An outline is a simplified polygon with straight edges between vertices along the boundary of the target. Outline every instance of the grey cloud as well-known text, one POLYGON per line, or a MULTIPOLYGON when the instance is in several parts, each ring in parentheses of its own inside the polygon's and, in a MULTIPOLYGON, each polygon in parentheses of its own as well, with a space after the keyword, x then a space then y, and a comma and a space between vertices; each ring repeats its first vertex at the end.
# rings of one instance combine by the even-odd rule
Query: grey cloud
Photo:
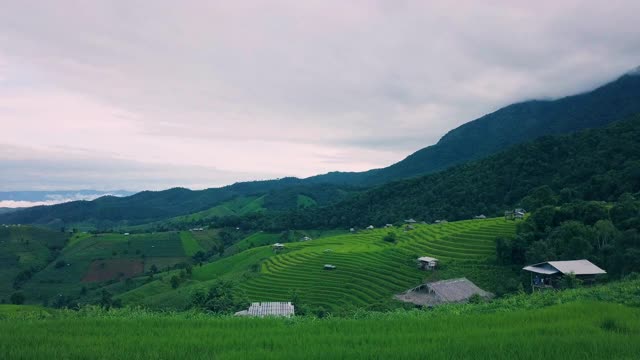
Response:
MULTIPOLYGON (((309 159, 294 158, 290 164, 273 165, 275 175, 309 175, 329 170, 323 164, 341 165, 340 170, 353 170, 365 163, 377 168, 437 141, 446 131, 507 104, 527 99, 557 97, 590 89, 640 64, 640 32, 637 25, 639 1, 569 1, 492 1, 488 2, 398 1, 317 2, 313 1, 232 2, 190 1, 187 5, 168 1, 115 2, 35 1, 5 2, 0 13, 0 60, 9 64, 0 68, 0 105, 5 94, 32 89, 78 94, 114 109, 111 116, 131 125, 126 139, 159 138, 171 153, 183 143, 210 141, 213 155, 224 152, 221 142, 254 142, 244 150, 243 159, 255 158, 259 164, 278 157, 280 153, 302 153, 301 147, 312 145, 309 159), (270 143, 268 148, 257 143, 270 143)), ((191 169, 197 179, 200 170, 212 178, 230 181, 233 176, 269 176, 249 161, 236 161, 232 155, 213 157, 203 170, 191 169), (241 171, 216 170, 236 167, 246 163, 241 171)), ((159 186, 185 180, 164 172, 135 164, 130 173, 153 173, 159 186)), ((148 150, 115 144, 112 157, 134 159, 145 157, 148 150)), ((24 172, 46 169, 49 183, 63 186, 50 166, 33 163, 24 172)), ((148 178, 124 174, 128 183, 144 186, 148 178)), ((64 173, 71 173, 78 162, 65 162, 64 173)), ((91 181, 121 181, 107 174, 91 181)), ((130 165, 118 163, 116 170, 130 165)))

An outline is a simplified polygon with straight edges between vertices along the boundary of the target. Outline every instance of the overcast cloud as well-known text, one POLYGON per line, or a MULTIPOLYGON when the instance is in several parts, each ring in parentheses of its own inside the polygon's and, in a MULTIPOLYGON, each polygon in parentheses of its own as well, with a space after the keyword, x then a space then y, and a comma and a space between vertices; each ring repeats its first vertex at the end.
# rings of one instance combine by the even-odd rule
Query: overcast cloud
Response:
POLYGON ((55 189, 158 189, 174 186, 205 188, 242 180, 297 176, 302 177, 335 170, 355 171, 390 165, 418 149, 436 142, 446 131, 510 103, 533 98, 548 98, 586 91, 640 65, 640 1, 482 1, 245 1, 0 1, 0 190, 55 189))

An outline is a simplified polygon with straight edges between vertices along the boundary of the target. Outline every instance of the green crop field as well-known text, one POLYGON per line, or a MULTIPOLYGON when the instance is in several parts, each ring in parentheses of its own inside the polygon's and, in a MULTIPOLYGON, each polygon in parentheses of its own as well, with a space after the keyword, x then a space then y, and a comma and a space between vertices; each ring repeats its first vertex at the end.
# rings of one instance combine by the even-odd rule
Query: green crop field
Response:
MULTIPOLYGON (((205 287, 217 279, 235 279, 251 301, 286 301, 291 299, 292 290, 296 292, 303 303, 311 307, 334 311, 357 307, 366 307, 391 301, 394 295, 413 287, 424 281, 466 276, 488 291, 494 291, 498 283, 503 280, 506 270, 494 264, 495 238, 499 236, 513 236, 515 229, 514 222, 501 219, 490 219, 457 222, 438 225, 416 225, 415 230, 405 231, 401 228, 364 230, 354 234, 344 233, 303 242, 290 242, 282 253, 274 253, 269 245, 256 247, 193 269, 192 281, 175 290, 169 287, 167 276, 157 280, 162 286, 153 282, 135 290, 133 294, 124 293, 120 298, 126 303, 157 307, 169 306, 179 309, 188 306, 190 293, 196 288, 205 287), (418 256, 431 256, 441 259, 441 268, 433 272, 420 271, 415 264, 418 256), (382 239, 389 232, 395 232, 398 238, 394 244, 382 239), (336 265, 337 269, 329 271, 323 269, 324 264, 336 265)), ((282 238, 270 233, 257 233, 242 241, 264 244, 272 244, 282 238)))
POLYGON ((180 237, 184 251, 187 256, 193 256, 197 252, 203 250, 196 238, 194 237, 192 232, 188 231, 180 231, 180 237))
POLYGON ((0 227, 0 299, 7 299, 9 295, 13 292, 13 283, 16 276, 22 271, 35 267, 40 268, 46 266, 50 260, 51 254, 51 248, 63 248, 69 237, 68 233, 59 232, 31 226, 14 226, 4 227, 0 227))
POLYGON ((0 349, 3 359, 105 358, 249 359, 463 359, 636 359, 640 351, 640 309, 612 303, 578 301, 534 310, 515 310, 485 313, 475 312, 468 313, 415 311, 365 315, 361 318, 330 318, 326 319, 298 318, 293 319, 216 317, 195 313, 154 314, 142 311, 124 310, 109 312, 62 312, 22 310, 14 306, 0 306, 0 349))
POLYGON ((59 295, 77 296, 82 287, 98 279, 102 281, 138 275, 144 271, 148 271, 153 264, 159 269, 163 269, 178 263, 188 261, 179 232, 167 232, 150 234, 132 234, 128 236, 113 233, 96 235, 82 234, 77 234, 73 236, 66 247, 58 254, 57 258, 43 262, 44 267, 21 287, 30 303, 35 303, 47 302, 59 295), (64 264, 61 268, 58 263, 64 264))
POLYGON ((427 278, 466 276, 485 289, 494 290, 499 270, 493 263, 496 236, 509 236, 514 234, 514 223, 498 219, 477 221, 466 221, 436 225, 416 225, 414 230, 405 232, 399 228, 391 229, 365 230, 358 233, 337 236, 301 243, 286 244, 288 249, 262 263, 260 275, 243 281, 240 285, 252 301, 284 301, 290 298, 292 290, 296 290, 303 302, 315 307, 321 306, 330 310, 352 306, 365 306, 390 299, 394 295, 417 285, 427 278), (431 273, 417 269, 415 259, 420 256, 432 256, 441 260, 442 269, 431 273), (397 243, 384 242, 383 237, 389 232, 397 233, 397 243), (323 269, 324 264, 336 265, 336 270, 328 271, 323 269))

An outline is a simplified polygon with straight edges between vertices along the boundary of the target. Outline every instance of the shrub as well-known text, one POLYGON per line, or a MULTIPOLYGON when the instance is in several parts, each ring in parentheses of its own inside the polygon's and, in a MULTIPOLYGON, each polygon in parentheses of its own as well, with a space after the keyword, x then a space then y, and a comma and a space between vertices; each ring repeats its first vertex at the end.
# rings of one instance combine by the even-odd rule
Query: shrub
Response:
POLYGON ((11 295, 10 300, 12 304, 18 305, 22 305, 25 301, 26 300, 25 296, 22 292, 18 291, 20 292, 15 292, 11 295))
POLYGON ((390 232, 385 236, 384 236, 383 240, 387 242, 394 243, 396 242, 397 238, 396 234, 394 232, 390 232))

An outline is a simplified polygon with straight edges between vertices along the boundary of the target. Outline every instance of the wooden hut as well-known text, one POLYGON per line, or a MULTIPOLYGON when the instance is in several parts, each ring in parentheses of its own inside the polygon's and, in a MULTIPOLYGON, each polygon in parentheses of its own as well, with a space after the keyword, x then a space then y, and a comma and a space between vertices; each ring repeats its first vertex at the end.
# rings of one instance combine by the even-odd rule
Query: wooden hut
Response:
POLYGON ((425 270, 432 270, 436 268, 439 260, 435 258, 424 256, 417 259, 418 265, 419 268, 425 270))

